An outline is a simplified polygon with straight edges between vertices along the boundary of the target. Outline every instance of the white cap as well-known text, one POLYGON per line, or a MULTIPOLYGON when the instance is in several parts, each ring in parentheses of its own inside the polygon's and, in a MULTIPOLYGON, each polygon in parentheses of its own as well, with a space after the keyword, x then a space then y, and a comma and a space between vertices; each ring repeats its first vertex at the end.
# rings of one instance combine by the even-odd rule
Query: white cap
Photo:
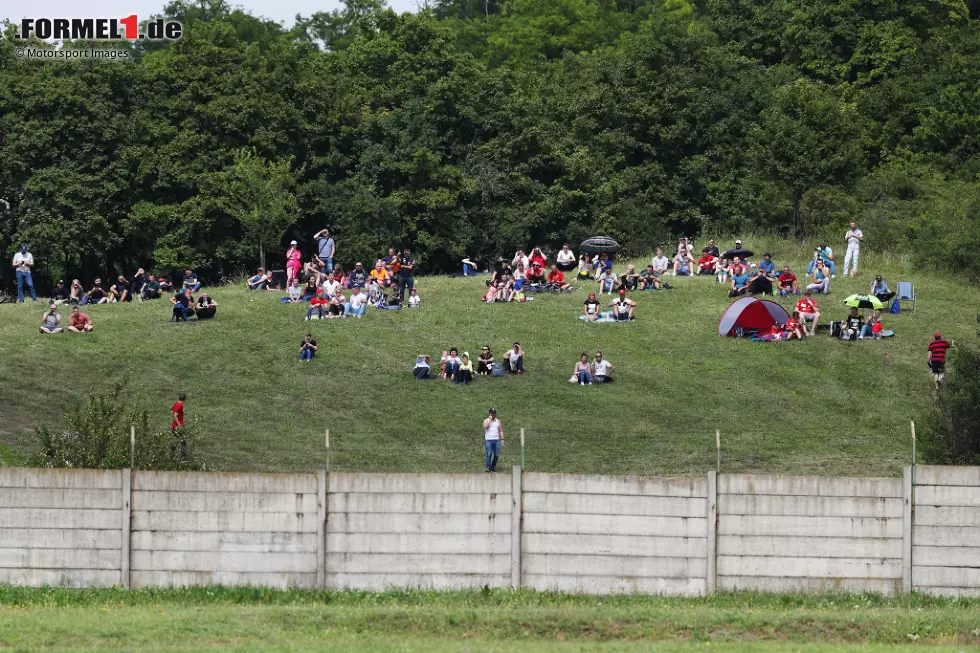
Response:
POLYGON ((290 244, 292 245, 296 245, 298 244, 296 240, 292 240, 290 244))

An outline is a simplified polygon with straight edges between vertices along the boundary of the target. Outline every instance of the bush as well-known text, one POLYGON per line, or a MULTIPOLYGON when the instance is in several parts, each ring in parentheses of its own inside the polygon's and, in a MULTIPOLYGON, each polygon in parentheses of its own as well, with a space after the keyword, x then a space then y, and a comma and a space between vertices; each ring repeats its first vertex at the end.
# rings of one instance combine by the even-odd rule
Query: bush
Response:
POLYGON ((939 432, 945 452, 945 461, 961 464, 980 464, 980 348, 974 345, 952 347, 948 352, 944 386, 937 394, 937 408, 941 416, 939 432))
POLYGON ((179 437, 169 431, 152 430, 149 420, 149 412, 142 407, 138 399, 129 406, 123 397, 124 384, 119 383, 106 393, 90 393, 87 401, 69 404, 63 412, 64 429, 59 431, 42 424, 35 429, 39 450, 34 456, 32 463, 43 467, 111 469, 130 467, 130 426, 135 427, 135 468, 147 470, 183 470, 204 469, 205 465, 195 454, 193 426, 186 426, 179 437), (187 457, 182 455, 183 448, 180 438, 186 443, 187 457))

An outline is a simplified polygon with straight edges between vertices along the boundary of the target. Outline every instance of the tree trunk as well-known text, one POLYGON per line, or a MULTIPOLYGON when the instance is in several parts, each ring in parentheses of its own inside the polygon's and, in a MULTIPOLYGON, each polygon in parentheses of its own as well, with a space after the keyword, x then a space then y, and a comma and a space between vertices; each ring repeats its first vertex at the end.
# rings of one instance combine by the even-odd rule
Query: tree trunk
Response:
POLYGON ((800 206, 801 198, 799 194, 794 192, 792 200, 793 202, 793 234, 796 238, 800 236, 800 206))
POLYGON ((263 245, 261 241, 259 242, 260 258, 260 266, 264 271, 266 268, 266 264, 265 253, 263 245))

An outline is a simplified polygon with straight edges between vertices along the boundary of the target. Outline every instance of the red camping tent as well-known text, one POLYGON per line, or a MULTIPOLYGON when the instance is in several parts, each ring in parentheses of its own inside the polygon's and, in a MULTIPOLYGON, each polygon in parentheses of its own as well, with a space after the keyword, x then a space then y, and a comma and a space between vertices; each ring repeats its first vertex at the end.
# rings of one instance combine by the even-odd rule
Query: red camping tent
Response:
POLYGON ((727 308, 722 317, 719 326, 719 336, 735 336, 737 326, 745 331, 756 330, 761 333, 768 333, 774 324, 784 325, 789 317, 785 309, 777 303, 770 300, 763 300, 752 297, 741 297, 735 301, 727 308))

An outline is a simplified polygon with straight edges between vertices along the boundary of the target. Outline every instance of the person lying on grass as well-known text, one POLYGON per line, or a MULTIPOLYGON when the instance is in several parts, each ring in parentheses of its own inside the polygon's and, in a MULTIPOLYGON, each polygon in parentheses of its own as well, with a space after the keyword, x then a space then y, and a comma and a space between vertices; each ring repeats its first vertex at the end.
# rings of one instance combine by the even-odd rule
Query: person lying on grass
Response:
POLYGON ((327 315, 328 307, 328 301, 324 296, 323 289, 317 289, 314 297, 310 299, 306 319, 308 321, 316 317, 316 319, 324 319, 327 315))
POLYGON ((524 352, 520 346, 519 342, 515 342, 512 349, 508 350, 503 356, 507 362, 506 372, 512 374, 519 376, 524 372, 524 352))
POLYGON ((637 303, 628 298, 625 289, 620 289, 618 297, 609 303, 609 306, 613 308, 614 317, 619 321, 625 321, 634 319, 634 313, 637 303))
POLYGON ((490 349, 489 346, 483 346, 478 360, 477 369, 477 374, 488 376, 491 374, 494 358, 490 349))
POLYGON ((612 383, 613 379, 610 375, 617 369, 610 362, 604 359, 601 351, 597 351, 591 366, 590 372, 595 382, 600 384, 605 383, 612 383))
POLYGON ((596 299, 596 295, 594 292, 590 292, 584 303, 583 309, 583 313, 588 321, 597 321, 600 315, 600 302, 596 299))
POLYGON ((86 314, 81 312, 78 306, 74 306, 69 316, 68 331, 75 333, 91 332, 94 328, 90 317, 86 314))
POLYGON ((51 303, 47 311, 42 314, 41 323, 39 329, 41 334, 55 334, 62 333, 63 329, 60 327, 61 315, 57 313, 57 304, 51 303))
POLYGON ((569 378, 569 382, 573 383, 577 382, 581 385, 592 385, 591 367, 587 355, 584 351, 580 356, 580 358, 573 370, 573 375, 569 378))

